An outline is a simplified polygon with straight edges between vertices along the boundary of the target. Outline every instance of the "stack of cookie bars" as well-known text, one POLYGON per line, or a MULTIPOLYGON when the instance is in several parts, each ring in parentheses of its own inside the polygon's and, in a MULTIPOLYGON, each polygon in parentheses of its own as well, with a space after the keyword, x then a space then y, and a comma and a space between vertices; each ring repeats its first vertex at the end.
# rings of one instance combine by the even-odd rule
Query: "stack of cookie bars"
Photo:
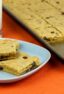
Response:
POLYGON ((16 75, 20 75, 30 71, 31 70, 32 70, 36 68, 41 64, 39 58, 35 56, 31 56, 26 53, 21 51, 22 52, 19 51, 20 47, 20 43, 18 41, 14 40, 6 39, 8 40, 3 39, 5 40, 0 40, 0 71, 2 71, 16 75))
POLYGON ((32 30, 32 32, 33 32, 39 37, 42 39, 46 40, 47 42, 52 43, 63 42, 64 40, 64 0, 3 0, 3 5, 7 7, 19 20, 23 22, 26 26, 32 30))

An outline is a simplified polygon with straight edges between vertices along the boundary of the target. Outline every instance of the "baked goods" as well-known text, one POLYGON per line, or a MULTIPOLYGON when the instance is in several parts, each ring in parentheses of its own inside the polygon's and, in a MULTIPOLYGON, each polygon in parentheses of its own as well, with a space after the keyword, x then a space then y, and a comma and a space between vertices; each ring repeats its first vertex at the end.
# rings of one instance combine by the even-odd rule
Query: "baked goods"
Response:
MULTIPOLYGON (((14 15, 29 28, 31 29, 33 33, 35 33, 39 38, 47 40, 47 42, 52 43, 63 42, 64 40, 64 15, 63 17, 64 13, 62 10, 62 12, 58 9, 56 5, 55 6, 51 3, 56 2, 58 1, 52 0, 18 0, 20 1, 16 0, 4 0, 4 1, 3 3, 6 8, 14 15), (49 33, 53 31, 58 33, 49 33), (45 39, 44 37, 45 35, 45 39)), ((60 1, 60 2, 64 2, 62 1, 64 0, 60 1)), ((61 3, 60 7, 62 5, 61 3)))
MULTIPOLYGON (((34 1, 33 3, 32 1, 30 7, 27 3, 27 9, 29 6, 29 8, 33 13, 38 15, 41 19, 41 20, 44 19, 47 23, 48 21, 48 25, 49 24, 53 27, 57 29, 59 31, 61 32, 59 33, 63 33, 63 38, 64 36, 64 17, 62 13, 62 12, 59 11, 54 7, 46 2, 45 1, 45 0, 42 2, 38 3, 37 2, 35 7, 35 5, 34 1), (45 8, 45 6, 46 6, 46 7, 45 8)), ((47 31, 47 33, 48 33, 48 32, 47 31)))
POLYGON ((19 43, 15 40, 0 40, 0 60, 10 59, 11 58, 15 58, 16 56, 17 51, 18 52, 19 47, 19 43))
POLYGON ((21 54, 20 52, 17 58, 4 61, 0 61, 0 70, 10 73, 15 75, 19 75, 23 74, 28 71, 29 71, 34 68, 38 67, 40 64, 39 58, 37 57, 33 57, 35 56, 31 57, 25 53, 21 52, 21 54))
POLYGON ((30 59, 34 61, 36 66, 39 66, 41 63, 38 57, 34 56, 32 56, 28 54, 25 52, 21 52, 23 51, 19 52, 18 56, 19 54, 19 58, 22 58, 25 62, 26 60, 29 61, 30 59))
POLYGON ((46 31, 41 32, 41 38, 42 38, 50 43, 57 43, 63 41, 62 34, 58 31, 51 27, 52 28, 48 27, 46 31), (48 33, 47 34, 47 32, 48 32, 48 33))
POLYGON ((56 8, 60 11, 64 11, 64 0, 45 0, 46 2, 50 4, 56 8))
POLYGON ((2 71, 10 73, 15 75, 19 75, 24 74, 24 73, 33 69, 37 67, 41 64, 39 58, 35 56, 31 56, 26 53, 27 52, 23 52, 21 51, 20 53, 19 47, 20 49, 20 44, 17 40, 3 39, 4 40, 0 40, 0 71, 2 71))

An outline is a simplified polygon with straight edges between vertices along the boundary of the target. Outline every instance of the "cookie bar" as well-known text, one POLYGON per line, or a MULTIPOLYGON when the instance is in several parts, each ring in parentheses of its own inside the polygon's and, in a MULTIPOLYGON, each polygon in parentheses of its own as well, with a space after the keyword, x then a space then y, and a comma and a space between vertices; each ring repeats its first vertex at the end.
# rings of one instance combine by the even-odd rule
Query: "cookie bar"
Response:
POLYGON ((64 18, 61 12, 57 10, 57 9, 47 2, 45 1, 47 0, 18 0, 20 1, 16 0, 15 1, 11 0, 7 0, 9 1, 3 0, 5 1, 4 4, 8 9, 9 7, 10 12, 12 8, 12 14, 14 15, 29 28, 31 29, 33 33, 37 35, 39 37, 43 39, 43 37, 46 41, 47 39, 47 42, 53 43, 62 42, 64 41, 64 18), (57 32, 53 34, 54 33, 49 33, 51 32, 53 32, 51 31, 57 32), (35 5, 36 3, 36 7, 35 5))
POLYGON ((19 48, 19 43, 15 40, 0 40, 0 60, 3 60, 13 58, 16 56, 18 48, 19 48))
POLYGON ((64 0, 45 0, 45 1, 53 6, 60 11, 64 12, 64 0))
POLYGON ((63 42, 64 40, 61 33, 53 28, 52 26, 51 28, 49 27, 44 30, 46 31, 41 32, 41 38, 42 38, 48 42, 52 44, 53 43, 63 42), (48 32, 48 33, 47 34, 47 32, 48 32))
POLYGON ((20 75, 30 70, 31 69, 40 65, 40 61, 38 57, 30 57, 26 54, 22 52, 23 53, 20 53, 18 57, 14 59, 4 61, 0 61, 0 70, 2 70, 2 71, 10 73, 16 75, 20 75))

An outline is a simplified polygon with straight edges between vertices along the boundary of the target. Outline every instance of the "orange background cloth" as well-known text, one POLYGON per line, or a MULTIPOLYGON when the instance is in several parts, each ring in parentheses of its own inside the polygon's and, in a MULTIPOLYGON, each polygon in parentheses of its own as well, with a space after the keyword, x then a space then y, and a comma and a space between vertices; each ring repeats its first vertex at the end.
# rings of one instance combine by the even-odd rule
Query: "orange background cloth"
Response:
MULTIPOLYGON (((58 60, 55 56, 52 55, 52 57, 48 63, 41 69, 36 73, 25 79, 15 83, 7 84, 0 84, 0 94, 64 94, 64 64, 62 64, 62 62, 58 60)), ((25 30, 9 16, 4 11, 3 14, 3 31, 4 37, 8 37, 22 40, 28 41, 42 46, 42 44, 37 41, 34 37, 25 30)))

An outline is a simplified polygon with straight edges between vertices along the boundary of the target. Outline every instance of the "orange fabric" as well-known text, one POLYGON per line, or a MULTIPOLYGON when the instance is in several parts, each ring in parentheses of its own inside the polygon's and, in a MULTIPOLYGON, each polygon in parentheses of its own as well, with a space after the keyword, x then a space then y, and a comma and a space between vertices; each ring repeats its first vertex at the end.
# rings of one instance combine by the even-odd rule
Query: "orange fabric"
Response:
MULTIPOLYGON (((62 62, 58 60, 55 56, 52 55, 52 57, 50 61, 41 69, 36 73, 33 75, 25 79, 15 83, 9 84, 0 84, 0 94, 64 94, 64 64, 62 64, 62 62)), ((41 45, 41 43, 40 43, 34 38, 32 38, 34 37, 30 35, 27 31, 22 28, 23 27, 19 25, 4 12, 3 15, 3 27, 4 37, 7 37, 14 38, 27 41, 32 42, 36 44, 41 45)))

